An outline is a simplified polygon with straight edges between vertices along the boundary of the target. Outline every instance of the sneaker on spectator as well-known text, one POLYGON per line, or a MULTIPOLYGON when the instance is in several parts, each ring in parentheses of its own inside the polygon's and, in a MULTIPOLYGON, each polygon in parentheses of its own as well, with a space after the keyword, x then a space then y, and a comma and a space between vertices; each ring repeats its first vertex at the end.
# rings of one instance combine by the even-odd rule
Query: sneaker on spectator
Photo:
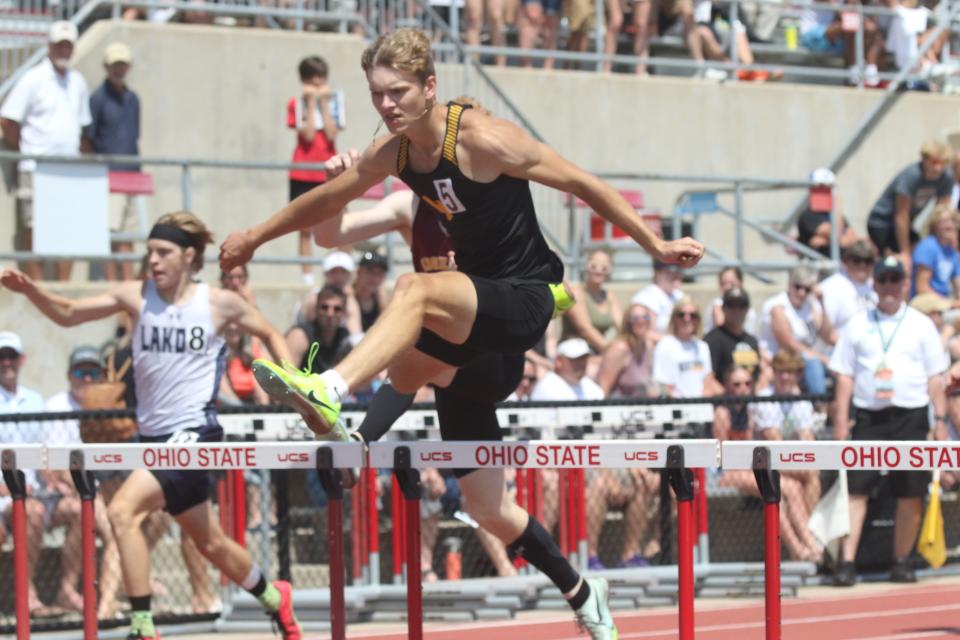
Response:
POLYGON ((638 553, 630 558, 621 561, 618 566, 620 568, 633 568, 646 567, 650 566, 650 561, 638 553))
POLYGON ((890 581, 896 583, 913 583, 917 582, 917 578, 908 558, 899 558, 894 563, 890 572, 890 581))
POLYGON ((833 577, 833 585, 835 586, 848 587, 856 585, 857 579, 856 569, 853 562, 840 562, 838 564, 833 577))
POLYGON ((876 87, 880 84, 879 72, 877 66, 873 64, 867 64, 864 69, 864 85, 871 88, 876 87))
POLYGON ((724 70, 712 68, 707 68, 703 70, 703 78, 709 80, 719 82, 725 81, 728 77, 728 73, 724 70))
POLYGON ((605 570, 607 567, 600 561, 598 556, 594 555, 589 556, 587 565, 589 570, 595 571, 600 570, 605 570))

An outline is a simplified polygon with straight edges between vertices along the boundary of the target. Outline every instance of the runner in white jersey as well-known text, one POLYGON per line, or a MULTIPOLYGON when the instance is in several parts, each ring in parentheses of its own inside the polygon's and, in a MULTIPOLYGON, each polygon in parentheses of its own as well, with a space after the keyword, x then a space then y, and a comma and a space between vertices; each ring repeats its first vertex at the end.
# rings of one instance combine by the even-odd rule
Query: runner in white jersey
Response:
MULTIPOLYGON (((151 231, 147 244, 149 273, 146 282, 125 282, 103 294, 72 300, 42 289, 20 271, 6 270, 0 276, 0 284, 27 297, 45 316, 62 326, 71 326, 112 316, 123 309, 134 318, 133 351, 140 441, 150 442, 221 441, 224 432, 217 422, 213 401, 226 358, 222 332, 231 322, 260 339, 277 360, 290 358, 283 336, 252 306, 234 292, 209 287, 192 279, 203 264, 203 250, 213 239, 203 223, 190 212, 178 212, 161 217, 151 231)), ((300 640, 301 632, 293 611, 290 583, 282 581, 268 583, 246 550, 223 534, 209 502, 211 479, 208 471, 133 470, 111 501, 107 511, 118 543, 125 588, 132 605, 131 628, 127 639, 158 640, 150 609, 149 550, 140 525, 151 512, 162 509, 169 512, 210 562, 260 600, 286 640, 300 640)))

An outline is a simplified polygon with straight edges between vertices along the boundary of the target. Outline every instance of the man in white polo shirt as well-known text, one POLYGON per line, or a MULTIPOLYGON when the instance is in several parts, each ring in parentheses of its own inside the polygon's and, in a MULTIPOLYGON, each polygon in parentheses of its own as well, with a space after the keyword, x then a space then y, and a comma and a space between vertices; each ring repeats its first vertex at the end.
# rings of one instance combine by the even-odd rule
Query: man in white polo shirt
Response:
POLYGON ((850 319, 859 312, 875 308, 877 295, 874 289, 871 275, 877 257, 876 250, 871 242, 865 239, 858 239, 842 251, 843 268, 821 282, 819 286, 822 293, 822 307, 833 329, 839 333, 850 319))
MULTIPOLYGON (((903 302, 906 273, 902 264, 892 255, 875 264, 874 286, 878 296, 877 309, 861 311, 850 320, 842 332, 830 360, 830 368, 837 374, 835 438, 843 441, 851 434, 853 440, 925 440, 931 432, 937 440, 947 440, 946 401, 942 374, 947 370, 949 362, 932 319, 903 302), (849 410, 851 399, 856 410, 855 426, 849 435, 849 410), (930 428, 928 412, 932 402, 936 421, 930 428)), ((893 582, 914 582, 916 578, 908 562, 921 523, 923 498, 926 494, 930 475, 926 472, 891 472, 892 493, 898 498, 894 534, 894 562, 890 577, 893 582)), ((880 474, 874 471, 849 471, 849 498, 850 532, 843 542, 842 555, 834 580, 837 586, 852 586, 856 581, 854 562, 867 509, 868 497, 880 474)))
MULTIPOLYGON (((32 154, 57 155, 76 155, 80 152, 81 130, 92 122, 87 85, 82 75, 69 67, 78 34, 77 26, 67 21, 56 21, 50 28, 48 40, 48 56, 39 64, 24 74, 13 88, 0 109, 0 126, 6 146, 10 149, 32 154)), ((36 163, 31 160, 22 160, 18 166, 18 249, 32 251, 33 215, 32 179, 36 163)), ((42 278, 42 263, 32 262, 24 265, 25 272, 36 280, 42 278)), ((60 262, 57 266, 57 280, 69 279, 71 262, 60 262)))
POLYGON ((586 376, 587 360, 591 351, 586 341, 579 337, 562 341, 557 347, 557 354, 554 371, 547 373, 534 387, 530 397, 531 401, 598 400, 604 399, 604 393, 598 384, 586 376))

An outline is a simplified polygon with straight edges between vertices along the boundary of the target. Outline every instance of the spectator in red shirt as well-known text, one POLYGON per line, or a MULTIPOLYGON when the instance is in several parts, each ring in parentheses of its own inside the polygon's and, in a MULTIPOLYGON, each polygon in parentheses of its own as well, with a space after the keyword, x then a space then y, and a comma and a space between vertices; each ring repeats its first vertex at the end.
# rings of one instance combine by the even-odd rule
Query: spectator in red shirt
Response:
MULTIPOLYGON (((295 163, 314 163, 321 164, 336 154, 335 140, 338 133, 345 125, 345 116, 341 92, 333 92, 328 83, 328 68, 326 62, 318 56, 308 56, 301 61, 298 68, 303 93, 290 99, 287 110, 287 126, 297 131, 297 143, 291 160, 295 163)), ((289 174, 289 197, 291 201, 327 180, 324 170, 292 169, 289 174)), ((299 236, 299 256, 306 257, 312 255, 310 231, 300 231, 299 236)), ((311 265, 305 263, 302 267, 304 283, 312 284, 314 280, 311 265)))

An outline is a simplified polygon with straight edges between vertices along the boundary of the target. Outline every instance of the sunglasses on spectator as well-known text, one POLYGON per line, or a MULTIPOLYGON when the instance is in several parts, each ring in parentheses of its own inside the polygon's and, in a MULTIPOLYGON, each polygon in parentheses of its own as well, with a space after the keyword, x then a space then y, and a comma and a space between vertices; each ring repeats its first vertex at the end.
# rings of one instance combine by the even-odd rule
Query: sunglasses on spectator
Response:
POLYGON ((610 266, 594 264, 587 264, 587 271, 600 274, 609 274, 612 270, 610 266))
POLYGON ((729 383, 732 388, 748 388, 751 386, 751 382, 747 381, 743 381, 745 382, 733 382, 729 383))
POLYGON ((639 314, 637 315, 631 315, 629 319, 631 323, 636 323, 641 321, 645 321, 650 322, 652 319, 651 315, 647 314, 639 314))
POLYGON ((872 266, 874 263, 874 259, 870 258, 858 257, 852 257, 847 260, 854 264, 868 266, 872 266))
POLYGON ((924 160, 929 163, 934 165, 941 166, 946 166, 948 160, 929 156, 924 156, 924 160))
POLYGON ((745 309, 749 308, 749 304, 742 302, 728 302, 723 304, 723 307, 731 309, 745 309))
POLYGON ((699 320, 700 316, 699 312, 679 312, 675 314, 676 318, 688 320, 699 320))
POLYGON ((795 290, 804 292, 809 294, 813 289, 813 286, 798 284, 794 283, 792 286, 795 290))
POLYGON ((341 305, 320 304, 318 307, 321 311, 329 311, 331 310, 338 313, 343 311, 344 307, 341 305))
POLYGON ((20 358, 20 354, 14 350, 10 349, 4 349, 0 351, 0 360, 16 360, 20 358))
POLYGON ((527 382, 534 383, 538 380, 536 375, 525 375, 524 377, 523 375, 523 380, 527 382))
POLYGON ((876 277, 876 282, 881 285, 890 284, 899 284, 903 282, 904 278, 897 276, 882 276, 877 278, 876 277))
POLYGON ((69 372, 71 376, 76 379, 80 379, 89 378, 93 379, 101 377, 103 373, 102 369, 98 367, 76 367, 69 372))

